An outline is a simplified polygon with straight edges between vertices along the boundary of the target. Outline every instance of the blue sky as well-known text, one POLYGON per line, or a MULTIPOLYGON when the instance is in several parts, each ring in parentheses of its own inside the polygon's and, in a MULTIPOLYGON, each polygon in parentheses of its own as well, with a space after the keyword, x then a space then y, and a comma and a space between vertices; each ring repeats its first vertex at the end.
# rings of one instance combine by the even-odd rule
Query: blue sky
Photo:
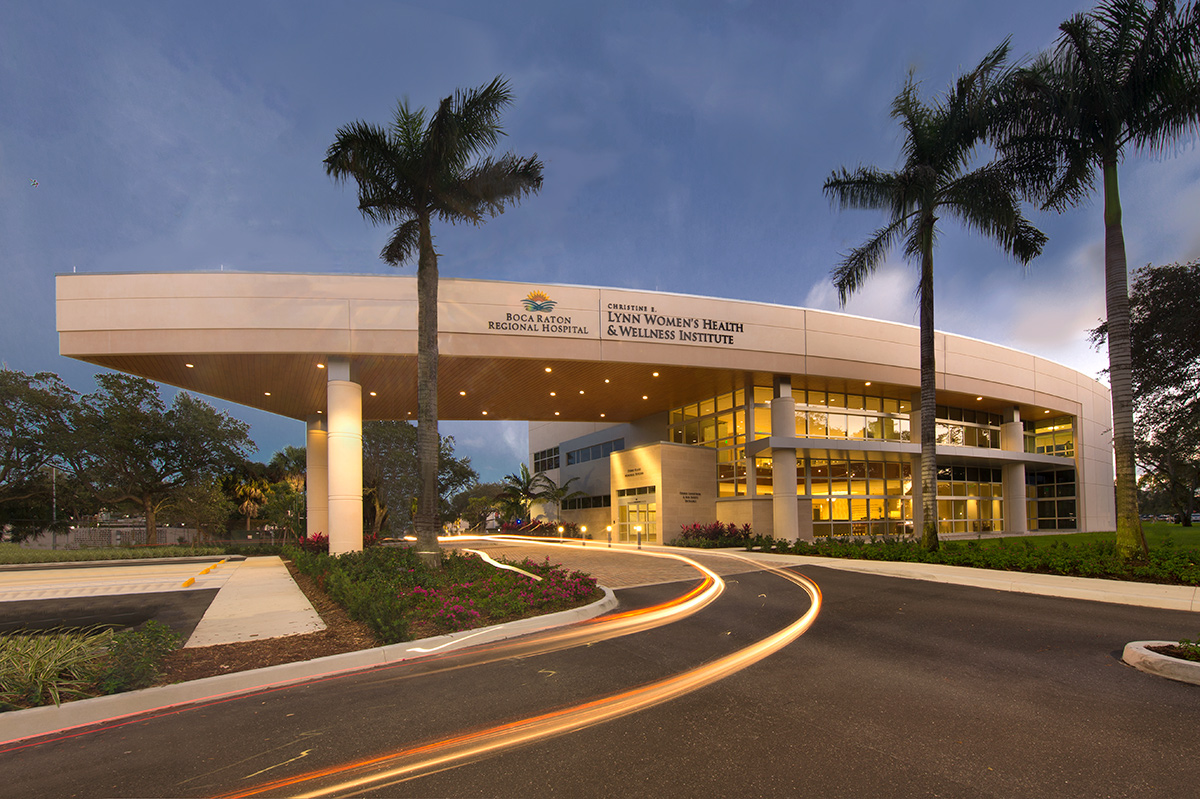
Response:
MULTIPOLYGON (((820 188, 837 166, 896 166, 900 139, 888 107, 911 68, 931 96, 1009 35, 1015 57, 1028 56, 1054 44, 1059 22, 1090 4, 1052 0, 992 2, 567 2, 73 2, 0 0, 0 278, 0 358, 9 369, 57 372, 81 393, 93 390, 92 367, 57 355, 52 276, 62 272, 234 270, 393 273, 377 257, 388 232, 360 219, 353 191, 326 178, 321 161, 339 126, 356 119, 384 124, 402 96, 419 107, 503 73, 515 92, 501 148, 545 160, 543 192, 483 226, 436 229, 442 276, 637 288, 838 309, 828 274, 840 254, 861 241, 883 221, 877 213, 833 211, 820 188)), ((986 242, 945 224, 935 257, 937 328, 1030 351, 1095 375, 1107 361, 1086 344, 1086 331, 1103 316, 1102 218, 1098 200, 1062 215, 1030 212, 1051 241, 1026 271, 986 242)), ((1166 158, 1129 154, 1120 172, 1130 266, 1200 256, 1200 155, 1189 141, 1166 158)), ((527 456, 523 423, 442 423, 486 479, 497 479, 527 456)), ((896 254, 846 311, 915 324, 915 271, 896 254)), ((303 423, 217 402, 250 423, 263 460, 287 444, 303 444, 303 423)))

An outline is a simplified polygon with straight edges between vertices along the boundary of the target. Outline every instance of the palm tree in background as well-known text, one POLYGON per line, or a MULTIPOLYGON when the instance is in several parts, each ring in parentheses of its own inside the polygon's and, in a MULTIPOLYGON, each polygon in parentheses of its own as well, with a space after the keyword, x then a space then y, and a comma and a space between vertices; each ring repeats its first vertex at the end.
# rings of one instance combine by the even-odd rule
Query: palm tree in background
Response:
POLYGON ((917 292, 920 306, 920 392, 922 547, 937 549, 935 383, 933 252, 939 214, 950 214, 966 226, 995 240, 1002 248, 1025 265, 1040 252, 1047 238, 1023 217, 1012 176, 1002 165, 990 164, 968 171, 976 149, 985 136, 998 93, 1010 73, 1004 66, 1008 50, 1007 40, 989 54, 944 95, 928 105, 918 97, 919 85, 911 74, 892 104, 891 116, 899 121, 905 134, 901 167, 891 172, 872 167, 836 171, 825 181, 824 192, 840 207, 887 211, 890 219, 869 240, 846 255, 832 273, 843 306, 876 270, 892 247, 903 244, 904 256, 919 263, 920 275, 917 292))
POLYGON ((552 493, 557 487, 551 479, 543 472, 531 473, 527 465, 522 463, 518 472, 505 475, 502 482, 503 489, 497 496, 497 500, 509 508, 516 509, 519 515, 523 517, 526 523, 530 522, 531 505, 536 502, 548 501, 552 499, 552 493))
POLYGON ((1009 112, 997 129, 999 150, 1017 167, 1027 194, 1059 212, 1090 195, 1097 171, 1101 174, 1104 206, 1106 314, 1117 486, 1117 548, 1125 557, 1145 557, 1147 550, 1137 506, 1130 325, 1127 267, 1117 169, 1127 147, 1159 154, 1200 128, 1200 8, 1190 3, 1177 10, 1174 0, 1114 0, 1063 22, 1057 46, 1017 74, 1009 112))
POLYGON ((542 164, 535 155, 524 159, 510 153, 497 158, 479 156, 494 149, 502 132, 499 113, 513 101, 507 82, 499 76, 483 87, 459 91, 441 101, 436 112, 427 119, 425 109, 411 109, 406 100, 400 103, 389 129, 359 121, 340 128, 324 162, 328 174, 340 182, 352 177, 357 181, 360 213, 371 222, 396 225, 380 256, 388 264, 399 265, 418 255, 418 441, 419 497, 415 523, 418 551, 428 566, 439 568, 438 452, 439 448, 437 397, 438 337, 438 255, 434 249, 430 222, 435 218, 445 222, 479 224, 542 186, 542 164))

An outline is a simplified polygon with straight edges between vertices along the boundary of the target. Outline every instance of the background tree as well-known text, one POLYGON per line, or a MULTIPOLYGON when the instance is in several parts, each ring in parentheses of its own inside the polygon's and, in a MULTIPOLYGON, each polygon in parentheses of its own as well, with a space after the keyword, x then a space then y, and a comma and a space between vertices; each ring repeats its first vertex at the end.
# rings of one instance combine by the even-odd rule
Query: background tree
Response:
POLYGON ((1007 41, 987 55, 974 70, 960 77, 946 94, 927 105, 918 97, 919 85, 911 74, 892 106, 892 117, 899 121, 904 132, 903 161, 898 170, 888 172, 872 167, 835 171, 825 183, 824 191, 839 207, 887 211, 890 220, 865 243, 846 255, 832 273, 842 304, 866 282, 894 246, 902 244, 905 257, 918 263, 920 271, 917 293, 920 309, 920 404, 921 476, 923 527, 920 540, 925 549, 937 549, 935 379, 933 251, 939 214, 949 214, 966 226, 990 238, 1024 264, 1039 254, 1047 238, 1023 217, 1011 173, 995 162, 968 171, 976 150, 987 132, 992 108, 1009 73, 1003 68, 1008 49, 1007 41))
POLYGON ((1127 557, 1145 557, 1147 551, 1137 509, 1134 401, 1126 255, 1117 169, 1127 147, 1153 153, 1169 152, 1183 136, 1194 136, 1200 124, 1200 10, 1190 3, 1178 9, 1174 0, 1115 0, 1064 21, 1057 45, 1017 76, 1011 114, 1006 114, 999 147, 1020 170, 1028 194, 1058 212, 1078 204, 1091 193, 1097 171, 1101 175, 1104 208, 1106 317, 1117 486, 1117 548, 1127 557))
POLYGON ((71 455, 71 471, 105 502, 133 502, 145 514, 147 543, 157 544, 155 513, 178 490, 221 475, 244 460, 252 445, 246 424, 183 392, 177 394, 170 408, 166 408, 155 385, 146 380, 122 374, 97 374, 98 390, 81 398, 77 415, 77 447, 71 455))
POLYGON ((418 421, 419 498, 416 525, 419 552, 429 567, 440 568, 439 521, 437 398, 438 333, 437 312, 438 256, 434 249, 431 222, 435 217, 445 222, 478 224, 542 187, 542 165, 536 156, 521 158, 508 153, 497 159, 476 157, 494 149, 502 132, 499 122, 501 111, 512 102, 507 82, 499 76, 489 84, 445 98, 427 121, 424 109, 413 109, 402 100, 389 130, 359 121, 340 129, 325 158, 327 174, 341 181, 353 177, 358 185, 359 212, 371 222, 397 225, 380 255, 385 262, 397 266, 418 255, 418 421))
POLYGON ((276 452, 267 466, 267 477, 272 482, 277 482, 283 480, 288 480, 297 491, 303 491, 307 467, 306 447, 286 446, 281 450, 276 452), (296 484, 297 477, 300 482, 296 484))
POLYGON ((531 473, 527 465, 522 463, 518 472, 505 475, 502 482, 503 488, 497 499, 510 513, 515 510, 518 519, 529 522, 532 503, 547 501, 553 482, 542 472, 531 473))
POLYGON ((236 507, 228 498, 222 488, 221 481, 214 477, 209 477, 191 484, 183 486, 173 492, 163 507, 161 516, 169 522, 180 522, 196 529, 198 541, 213 539, 218 532, 224 534, 228 520, 236 511, 236 507))
POLYGON ((0 370, 0 505, 48 498, 50 483, 49 467, 58 462, 67 448, 71 430, 70 420, 77 395, 53 373, 43 372, 30 376, 21 371, 0 370))
POLYGON ((455 494, 450 498, 447 518, 462 519, 472 528, 481 526, 487 521, 487 517, 495 510, 496 497, 503 489, 503 485, 497 481, 486 483, 476 483, 455 494))
POLYGON ((571 489, 571 485, 579 478, 573 476, 561 485, 556 484, 553 480, 547 476, 546 481, 548 485, 544 493, 546 501, 554 505, 557 520, 561 520, 561 513, 562 503, 566 500, 586 496, 585 492, 571 489))
MULTIPOLYGON (((1146 474, 1139 483, 1156 485, 1169 496, 1185 525, 1190 525, 1196 489, 1200 489, 1200 260, 1185 264, 1147 265, 1135 273, 1129 296, 1130 378, 1135 412, 1136 460, 1146 474)), ((1109 335, 1109 326, 1106 321, 1091 332, 1093 342, 1101 346, 1109 335)))
MULTIPOLYGON (((364 510, 365 520, 375 535, 389 529, 409 530, 414 516, 412 507, 419 490, 418 429, 406 421, 369 421, 363 424, 363 469, 364 495, 368 503, 364 510)), ((442 493, 439 497, 439 516, 451 516, 450 497, 475 484, 479 477, 470 464, 470 459, 454 455, 454 437, 439 437, 439 459, 440 471, 438 484, 442 493)))

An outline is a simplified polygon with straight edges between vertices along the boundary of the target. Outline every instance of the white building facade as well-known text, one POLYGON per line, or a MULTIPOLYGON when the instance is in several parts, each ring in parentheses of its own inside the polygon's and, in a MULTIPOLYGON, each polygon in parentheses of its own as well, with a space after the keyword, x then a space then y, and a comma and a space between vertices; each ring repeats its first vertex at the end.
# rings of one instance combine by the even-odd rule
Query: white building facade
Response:
MULTIPOLYGON (((530 466, 583 493, 563 504, 562 517, 587 526, 592 536, 628 540, 639 525, 646 541, 671 541, 683 525, 719 521, 750 525, 755 532, 790 539, 830 535, 894 535, 920 528, 919 431, 919 331, 912 326, 782 305, 610 288, 443 279, 439 291, 439 418, 529 421, 530 466)), ((57 277, 59 346, 65 355, 307 422, 310 531, 329 532, 335 552, 361 547, 361 426, 363 420, 416 418, 416 278, 410 275, 369 276, 304 274, 156 273, 57 277)), ((943 533, 1110 530, 1115 527, 1109 392, 1105 386, 1079 372, 1029 354, 960 336, 937 333, 938 525, 943 533)))

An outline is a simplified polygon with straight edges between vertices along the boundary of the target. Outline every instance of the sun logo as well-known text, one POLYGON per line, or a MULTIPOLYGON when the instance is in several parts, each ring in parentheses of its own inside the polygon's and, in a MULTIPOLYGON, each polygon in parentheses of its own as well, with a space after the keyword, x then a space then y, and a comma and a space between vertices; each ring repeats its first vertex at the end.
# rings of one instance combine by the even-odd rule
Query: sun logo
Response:
POLYGON ((547 312, 552 311, 557 303, 550 299, 548 295, 541 291, 531 291, 523 301, 524 308, 528 311, 533 312, 547 312))

